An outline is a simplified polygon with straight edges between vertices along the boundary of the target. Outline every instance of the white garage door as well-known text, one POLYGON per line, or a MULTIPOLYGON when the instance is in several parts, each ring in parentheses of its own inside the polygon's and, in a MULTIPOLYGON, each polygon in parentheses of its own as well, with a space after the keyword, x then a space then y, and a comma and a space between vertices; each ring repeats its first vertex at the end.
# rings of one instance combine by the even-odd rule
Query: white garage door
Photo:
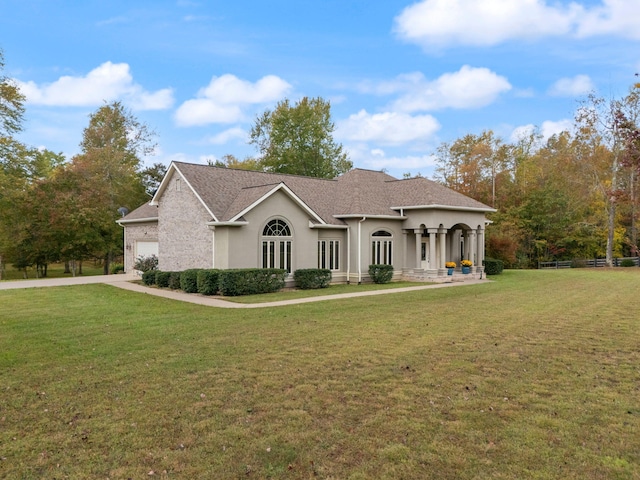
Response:
POLYGON ((153 255, 158 256, 158 242, 138 241, 136 243, 136 259, 139 257, 147 257, 153 255))

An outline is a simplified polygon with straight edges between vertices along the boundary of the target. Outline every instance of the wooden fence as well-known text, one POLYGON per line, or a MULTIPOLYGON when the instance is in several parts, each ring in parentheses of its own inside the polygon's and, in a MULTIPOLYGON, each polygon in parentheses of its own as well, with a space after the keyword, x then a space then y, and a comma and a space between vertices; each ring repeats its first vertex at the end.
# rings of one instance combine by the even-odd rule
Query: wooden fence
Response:
MULTIPOLYGON (((573 259, 575 260, 563 261, 538 262, 538 269, 554 269, 571 268, 572 266, 576 266, 589 268, 606 267, 606 259, 573 259)), ((632 260, 635 266, 640 266, 640 257, 626 257, 622 258, 613 258, 613 266, 617 267, 621 265, 624 260, 632 260)))

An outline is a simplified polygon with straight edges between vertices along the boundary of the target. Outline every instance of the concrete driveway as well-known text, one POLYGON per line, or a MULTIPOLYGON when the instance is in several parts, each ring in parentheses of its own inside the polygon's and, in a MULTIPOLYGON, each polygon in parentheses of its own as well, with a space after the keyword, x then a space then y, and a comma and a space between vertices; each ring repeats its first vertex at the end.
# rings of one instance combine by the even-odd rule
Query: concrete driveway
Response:
POLYGON ((0 282, 0 290, 90 284, 103 283, 127 290, 150 295, 207 306, 222 308, 259 308, 290 305, 331 300, 389 294, 440 288, 459 287, 491 282, 485 279, 481 280, 477 279, 458 282, 422 285, 390 289, 328 295, 263 303, 245 304, 231 302, 218 297, 212 297, 195 294, 189 294, 178 290, 160 289, 133 283, 132 280, 140 280, 139 276, 132 274, 120 274, 116 275, 108 275, 80 277, 7 281, 0 282))

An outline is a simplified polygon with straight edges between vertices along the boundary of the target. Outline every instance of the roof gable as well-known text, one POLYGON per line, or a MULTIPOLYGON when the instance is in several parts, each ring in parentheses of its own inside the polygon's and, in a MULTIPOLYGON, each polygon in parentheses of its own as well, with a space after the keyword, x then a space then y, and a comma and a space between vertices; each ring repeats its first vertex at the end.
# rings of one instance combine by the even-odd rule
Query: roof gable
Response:
POLYGON ((236 197, 236 200, 230 209, 240 208, 244 205, 248 205, 230 218, 230 221, 237 221, 254 208, 269 198, 278 191, 281 191, 288 195, 292 200, 317 222, 321 224, 325 224, 324 220, 320 217, 292 191, 286 184, 281 182, 277 185, 273 186, 249 187, 242 190, 241 194, 236 197), (251 201, 252 197, 255 200, 251 201))

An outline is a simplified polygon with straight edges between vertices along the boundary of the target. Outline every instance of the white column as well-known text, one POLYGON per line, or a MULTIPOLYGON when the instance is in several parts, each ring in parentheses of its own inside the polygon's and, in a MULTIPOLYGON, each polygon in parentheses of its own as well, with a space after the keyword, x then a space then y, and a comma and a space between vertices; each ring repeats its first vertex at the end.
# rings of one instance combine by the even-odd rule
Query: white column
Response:
POLYGON ((485 247, 484 228, 477 228, 477 266, 482 268, 484 259, 485 251, 485 247))
POLYGON ((440 269, 444 269, 446 260, 446 236, 447 230, 443 228, 438 230, 439 252, 439 262, 437 267, 440 269))
POLYGON ((468 231, 469 235, 469 257, 467 258, 473 262, 474 266, 477 266, 477 262, 476 249, 477 245, 476 234, 476 230, 472 229, 468 231))
POLYGON ((429 234, 429 269, 437 269, 436 250, 436 235, 439 229, 430 229, 426 229, 429 234))
POLYGON ((459 263, 458 255, 459 253, 459 241, 457 231, 452 229, 449 233, 449 245, 450 253, 449 260, 454 262, 459 263))
POLYGON ((415 239, 415 268, 421 268, 421 245, 422 229, 414 229, 415 239))

